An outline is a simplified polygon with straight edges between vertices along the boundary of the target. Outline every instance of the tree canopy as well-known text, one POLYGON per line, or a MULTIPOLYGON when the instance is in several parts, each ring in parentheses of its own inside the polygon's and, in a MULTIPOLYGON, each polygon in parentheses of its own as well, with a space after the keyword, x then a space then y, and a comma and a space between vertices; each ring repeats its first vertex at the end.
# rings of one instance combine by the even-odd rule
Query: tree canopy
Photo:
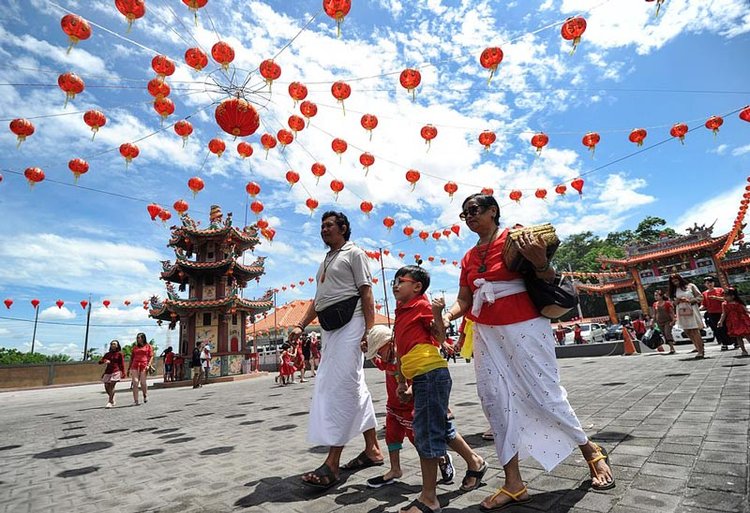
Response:
POLYGON ((49 355, 36 352, 34 353, 27 353, 12 349, 0 347, 0 365, 34 364, 41 364, 53 362, 66 362, 71 361, 71 357, 65 354, 49 355))

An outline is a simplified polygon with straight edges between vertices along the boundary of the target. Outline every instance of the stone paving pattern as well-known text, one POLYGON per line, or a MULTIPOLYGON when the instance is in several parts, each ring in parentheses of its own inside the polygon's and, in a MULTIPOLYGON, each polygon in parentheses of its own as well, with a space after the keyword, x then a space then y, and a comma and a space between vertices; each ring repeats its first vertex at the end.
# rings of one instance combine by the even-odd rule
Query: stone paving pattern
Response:
MULTIPOLYGON (((120 385, 117 409, 104 410, 105 398, 101 385, 0 393, 0 512, 211 512, 234 511, 273 512, 395 512, 419 492, 418 455, 407 441, 401 458, 405 473, 402 483, 377 490, 367 489, 365 481, 383 471, 381 466, 349 474, 330 492, 316 495, 300 484, 300 475, 319 466, 327 448, 309 447, 305 440, 312 382, 279 388, 271 375, 240 382, 213 384, 197 390, 190 388, 151 390, 149 403, 134 408, 127 385, 120 385)), ((665 512, 748 512, 748 431, 750 411, 750 359, 736 358, 738 351, 720 352, 712 343, 705 361, 693 361, 683 345, 678 355, 619 356, 560 360, 561 372, 573 406, 589 436, 610 450, 618 484, 614 490, 597 493, 588 490, 588 471, 578 450, 549 474, 530 461, 521 466, 535 502, 506 512, 600 512, 623 513, 665 512)), ((450 365, 454 382, 451 402, 459 429, 491 466, 482 488, 463 495, 458 490, 464 461, 458 461, 456 484, 438 488, 444 512, 479 511, 477 503, 501 483, 502 474, 491 443, 480 440, 486 425, 475 390, 473 366, 462 363, 450 365)), ((384 418, 385 392, 382 373, 368 368, 367 378, 381 422, 384 418)), ((361 439, 356 439, 344 451, 344 462, 361 450, 361 439)))

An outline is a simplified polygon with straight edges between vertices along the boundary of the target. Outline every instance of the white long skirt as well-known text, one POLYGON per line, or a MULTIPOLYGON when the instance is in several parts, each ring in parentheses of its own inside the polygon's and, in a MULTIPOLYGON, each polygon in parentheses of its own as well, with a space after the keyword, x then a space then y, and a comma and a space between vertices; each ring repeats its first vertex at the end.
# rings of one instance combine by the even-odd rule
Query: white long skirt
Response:
POLYGON ((531 456, 549 471, 566 458, 579 445, 585 444, 588 439, 567 399, 566 390, 560 385, 558 368, 554 350, 555 343, 549 320, 542 317, 501 327, 474 323, 474 353, 478 395, 493 432, 497 454, 501 464, 505 465, 518 453, 520 461, 531 456))
POLYGON ((361 338, 365 331, 364 316, 354 316, 349 323, 338 330, 322 331, 322 358, 316 374, 309 419, 307 441, 314 445, 335 446, 344 446, 353 438, 371 428, 378 428, 371 396, 366 384, 363 368, 364 356, 360 348, 361 338))

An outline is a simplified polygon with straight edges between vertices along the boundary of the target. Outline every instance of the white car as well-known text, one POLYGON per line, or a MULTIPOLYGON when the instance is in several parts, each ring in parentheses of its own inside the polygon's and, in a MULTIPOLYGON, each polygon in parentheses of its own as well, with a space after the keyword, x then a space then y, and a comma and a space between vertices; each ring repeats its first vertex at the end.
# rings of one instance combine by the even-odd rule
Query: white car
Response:
MULTIPOLYGON (((597 323, 579 323, 581 330, 581 335, 586 344, 605 342, 605 330, 604 326, 597 323)), ((574 344, 574 340, 573 325, 566 327, 566 334, 564 342, 565 345, 574 344)))
MULTIPOLYGON (((672 329, 672 335, 674 342, 678 344, 687 343, 691 343, 690 339, 686 335, 684 331, 676 325, 672 329)), ((701 336, 703 340, 709 342, 714 340, 714 335, 712 329, 707 326, 701 330, 701 336)))

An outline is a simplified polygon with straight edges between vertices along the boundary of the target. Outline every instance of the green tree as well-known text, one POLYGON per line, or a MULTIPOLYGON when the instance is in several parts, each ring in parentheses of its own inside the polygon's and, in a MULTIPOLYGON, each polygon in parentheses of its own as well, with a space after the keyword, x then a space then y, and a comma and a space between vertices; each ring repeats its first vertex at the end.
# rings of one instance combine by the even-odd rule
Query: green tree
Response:
POLYGON ((69 356, 64 354, 50 355, 34 352, 36 353, 27 353, 19 351, 16 349, 11 349, 0 347, 0 365, 36 364, 40 364, 52 362, 66 362, 72 360, 69 356))
POLYGON ((635 239, 641 243, 652 243, 656 242, 662 237, 667 236, 671 237, 676 235, 676 233, 672 228, 666 227, 666 221, 661 218, 653 216, 646 216, 638 225, 635 231, 635 239))

